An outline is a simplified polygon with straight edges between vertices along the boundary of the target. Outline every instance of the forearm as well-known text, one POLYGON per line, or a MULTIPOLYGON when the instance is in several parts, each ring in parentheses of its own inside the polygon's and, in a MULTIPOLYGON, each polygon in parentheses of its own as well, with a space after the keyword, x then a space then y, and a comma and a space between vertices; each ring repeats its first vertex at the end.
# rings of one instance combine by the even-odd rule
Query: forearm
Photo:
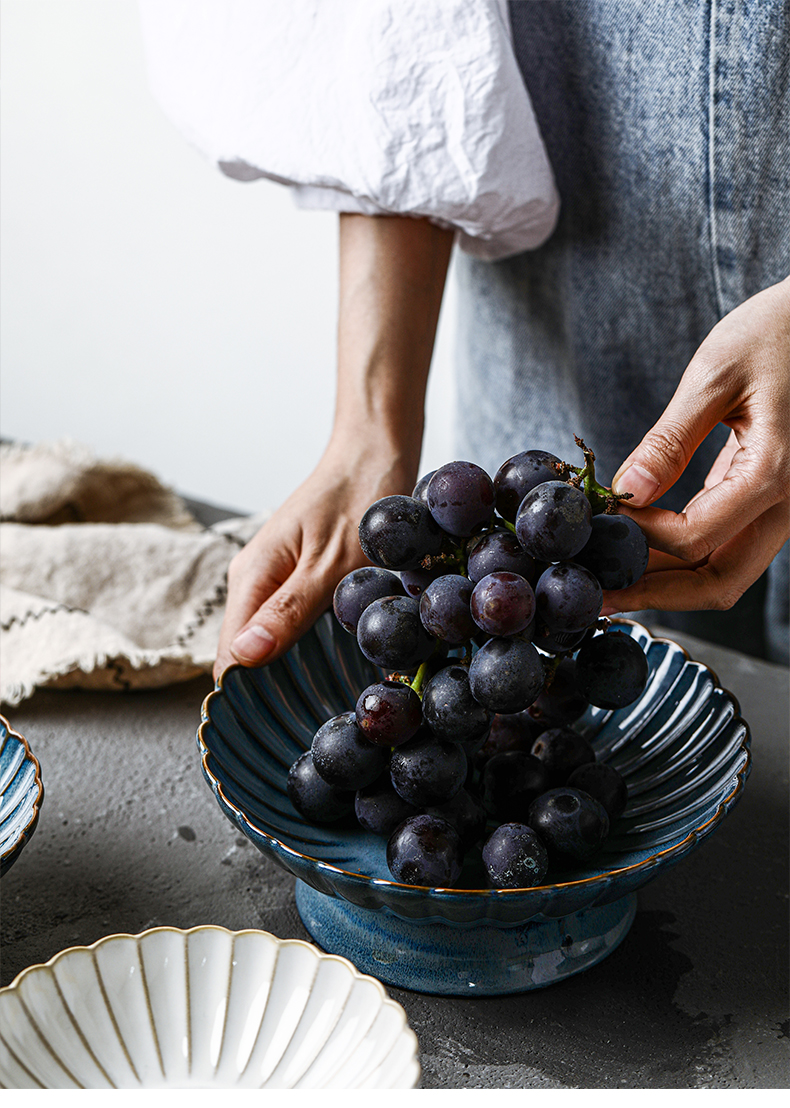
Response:
POLYGON ((329 450, 347 451, 350 443, 362 461, 369 456, 385 461, 406 480, 415 480, 422 440, 426 387, 454 233, 440 228, 422 218, 340 215, 340 270, 337 397, 334 425, 329 450))
POLYGON ((329 444, 317 467, 230 564, 228 601, 215 666, 217 677, 234 660, 251 666, 281 656, 329 605, 338 580, 365 560, 358 539, 359 520, 371 503, 388 494, 410 492, 417 478, 423 428, 425 391, 453 236, 424 220, 405 217, 341 216, 337 402, 334 425, 329 444))

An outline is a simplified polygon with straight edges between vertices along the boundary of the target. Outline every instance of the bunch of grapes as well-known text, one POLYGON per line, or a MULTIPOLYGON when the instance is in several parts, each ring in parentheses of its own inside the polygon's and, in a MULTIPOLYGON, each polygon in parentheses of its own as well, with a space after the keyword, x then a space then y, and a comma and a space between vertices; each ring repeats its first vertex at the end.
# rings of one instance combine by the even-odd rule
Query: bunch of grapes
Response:
POLYGON ((358 526, 361 548, 372 565, 352 571, 337 586, 332 607, 343 629, 355 635, 363 656, 390 675, 363 690, 354 706, 320 726, 310 747, 290 768, 287 791, 296 809, 311 822, 330 823, 352 814, 364 829, 387 840, 387 863, 394 880, 413 885, 451 887, 458 885, 463 866, 478 848, 487 881, 495 888, 523 888, 541 884, 547 873, 585 862, 598 850, 627 803, 626 783, 613 767, 597 762, 593 747, 572 726, 591 705, 613 710, 633 702, 644 689, 649 669, 638 642, 600 619, 603 589, 621 589, 635 582, 646 569, 649 546, 635 521, 617 512, 618 497, 596 483, 593 453, 579 440, 585 464, 576 468, 545 452, 531 449, 505 461, 493 479, 473 462, 453 461, 422 477, 410 495, 387 496, 369 507, 358 526))

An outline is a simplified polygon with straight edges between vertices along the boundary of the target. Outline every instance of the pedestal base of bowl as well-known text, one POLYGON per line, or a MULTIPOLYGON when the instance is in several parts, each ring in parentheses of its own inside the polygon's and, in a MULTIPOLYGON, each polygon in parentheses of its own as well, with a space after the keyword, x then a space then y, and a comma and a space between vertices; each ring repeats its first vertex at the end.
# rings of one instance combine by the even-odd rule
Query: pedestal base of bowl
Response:
POLYGON ((540 916, 518 926, 502 927, 487 923, 461 926, 440 919, 416 920, 403 919, 384 909, 373 911, 321 893, 297 879, 296 901, 300 916, 315 942, 326 951, 346 957, 361 971, 389 985, 435 995, 505 995, 545 987, 592 967, 613 951, 627 934, 635 916, 637 896, 633 893, 602 907, 589 908, 555 919, 540 916))

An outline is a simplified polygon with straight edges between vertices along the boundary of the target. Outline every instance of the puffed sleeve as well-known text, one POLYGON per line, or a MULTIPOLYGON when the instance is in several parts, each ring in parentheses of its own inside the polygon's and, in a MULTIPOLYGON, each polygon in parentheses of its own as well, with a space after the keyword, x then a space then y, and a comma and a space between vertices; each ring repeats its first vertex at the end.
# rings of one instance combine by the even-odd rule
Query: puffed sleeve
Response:
POLYGON ((505 0, 168 0, 139 0, 151 88, 166 114, 197 148, 229 175, 244 181, 264 177, 292 186, 299 205, 365 213, 421 215, 458 231, 460 248, 481 258, 496 259, 539 246, 554 229, 559 201, 545 149, 512 48, 505 0))

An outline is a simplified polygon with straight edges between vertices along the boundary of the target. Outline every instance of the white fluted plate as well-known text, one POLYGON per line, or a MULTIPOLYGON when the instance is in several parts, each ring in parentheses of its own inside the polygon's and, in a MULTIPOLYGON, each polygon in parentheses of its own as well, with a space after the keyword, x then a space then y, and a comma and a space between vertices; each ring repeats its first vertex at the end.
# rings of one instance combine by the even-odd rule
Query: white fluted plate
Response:
POLYGON ((205 926, 184 930, 161 926, 138 935, 110 935, 87 947, 70 947, 44 964, 25 969, 0 995, 0 1083, 7 1088, 321 1088, 414 1088, 420 1077, 417 1041, 402 1007, 390 998, 377 980, 358 972, 346 958, 325 954, 302 940, 281 940, 266 932, 205 926))

